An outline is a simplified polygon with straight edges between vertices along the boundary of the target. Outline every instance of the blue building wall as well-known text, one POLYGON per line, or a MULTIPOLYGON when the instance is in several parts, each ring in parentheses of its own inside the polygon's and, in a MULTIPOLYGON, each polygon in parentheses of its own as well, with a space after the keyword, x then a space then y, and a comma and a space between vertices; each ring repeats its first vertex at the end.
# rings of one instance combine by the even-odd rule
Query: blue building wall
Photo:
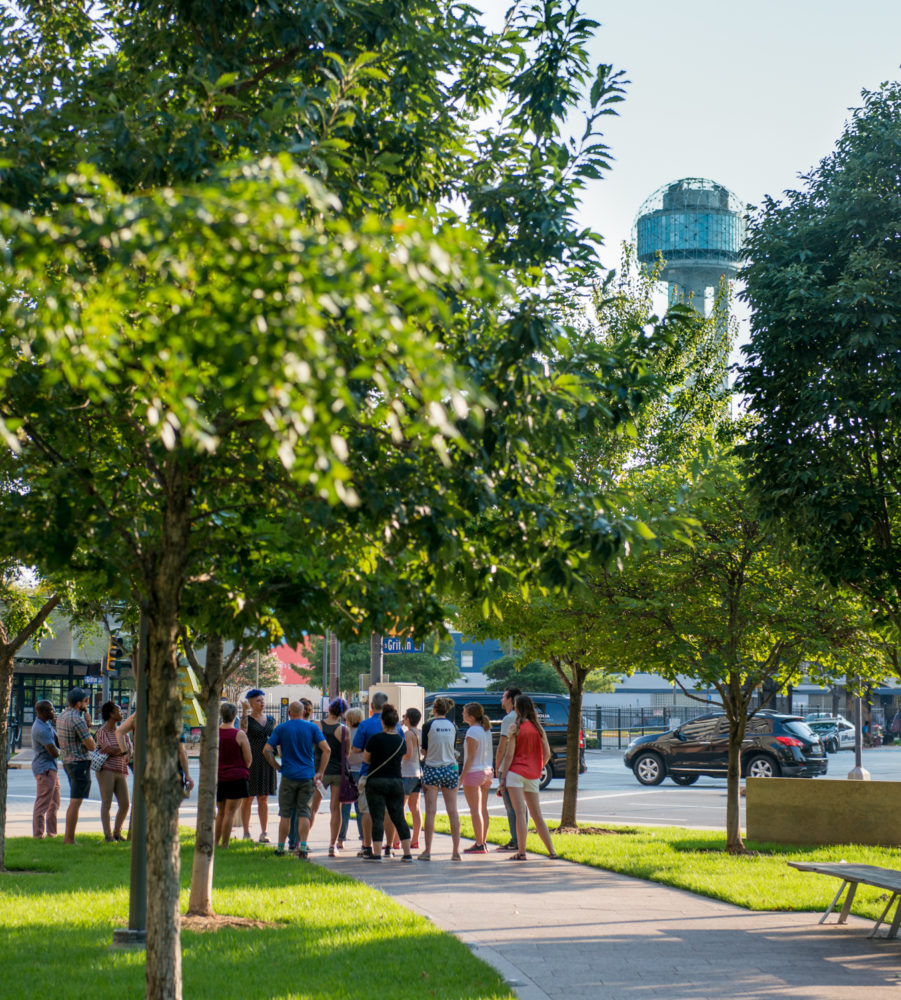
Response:
POLYGON ((451 632, 454 648, 455 660, 465 679, 464 683, 471 683, 474 687, 481 686, 484 667, 489 663, 505 655, 505 650, 500 640, 489 640, 476 642, 464 637, 458 632, 451 632), (468 664, 469 657, 463 654, 471 654, 471 665, 468 664))

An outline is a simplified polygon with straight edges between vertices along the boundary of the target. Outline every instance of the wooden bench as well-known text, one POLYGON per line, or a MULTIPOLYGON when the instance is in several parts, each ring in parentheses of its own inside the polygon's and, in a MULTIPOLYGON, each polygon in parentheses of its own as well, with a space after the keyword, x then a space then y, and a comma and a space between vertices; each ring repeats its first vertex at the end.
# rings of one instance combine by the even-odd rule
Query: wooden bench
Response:
POLYGON ((810 871, 842 879, 842 884, 819 923, 824 923, 837 904, 844 890, 848 889, 838 920, 839 925, 846 923, 858 885, 863 884, 882 889, 892 894, 889 901, 868 937, 873 938, 889 913, 893 904, 898 903, 886 938, 897 938, 901 924, 901 871, 863 864, 843 863, 815 863, 787 862, 791 866, 802 871, 810 871))

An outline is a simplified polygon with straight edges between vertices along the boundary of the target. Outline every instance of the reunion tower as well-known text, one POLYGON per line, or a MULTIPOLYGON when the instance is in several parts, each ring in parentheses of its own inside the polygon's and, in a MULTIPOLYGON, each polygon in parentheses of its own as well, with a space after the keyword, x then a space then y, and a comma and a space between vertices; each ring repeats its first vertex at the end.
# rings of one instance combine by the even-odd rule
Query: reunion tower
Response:
POLYGON ((706 314, 706 293, 708 288, 717 289, 722 279, 733 280, 740 266, 742 247, 745 236, 745 205, 728 189, 710 180, 701 178, 685 178, 662 186, 642 204, 635 221, 635 239, 639 263, 649 267, 655 266, 660 254, 666 263, 659 278, 669 284, 669 301, 688 301, 702 314, 706 314))

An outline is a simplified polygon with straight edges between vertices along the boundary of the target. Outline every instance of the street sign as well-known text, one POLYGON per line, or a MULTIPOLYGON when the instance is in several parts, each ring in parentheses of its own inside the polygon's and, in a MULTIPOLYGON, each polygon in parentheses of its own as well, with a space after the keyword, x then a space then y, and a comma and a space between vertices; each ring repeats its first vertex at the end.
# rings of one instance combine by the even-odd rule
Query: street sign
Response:
POLYGON ((85 675, 83 679, 85 684, 98 684, 102 683, 102 679, 100 676, 92 675, 85 675))
POLYGON ((417 653, 424 652, 425 647, 424 643, 414 643, 413 639, 388 636, 382 636, 382 654, 417 653))

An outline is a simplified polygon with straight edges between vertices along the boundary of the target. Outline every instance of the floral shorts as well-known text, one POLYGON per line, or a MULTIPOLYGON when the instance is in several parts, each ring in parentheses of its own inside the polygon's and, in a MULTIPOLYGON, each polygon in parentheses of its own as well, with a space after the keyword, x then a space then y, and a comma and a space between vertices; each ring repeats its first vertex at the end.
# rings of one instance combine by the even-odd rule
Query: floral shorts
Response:
POLYGON ((457 789, 459 781, 457 764, 446 765, 439 767, 432 767, 424 764, 422 768, 422 776, 421 780, 423 786, 436 786, 442 788, 457 789))

